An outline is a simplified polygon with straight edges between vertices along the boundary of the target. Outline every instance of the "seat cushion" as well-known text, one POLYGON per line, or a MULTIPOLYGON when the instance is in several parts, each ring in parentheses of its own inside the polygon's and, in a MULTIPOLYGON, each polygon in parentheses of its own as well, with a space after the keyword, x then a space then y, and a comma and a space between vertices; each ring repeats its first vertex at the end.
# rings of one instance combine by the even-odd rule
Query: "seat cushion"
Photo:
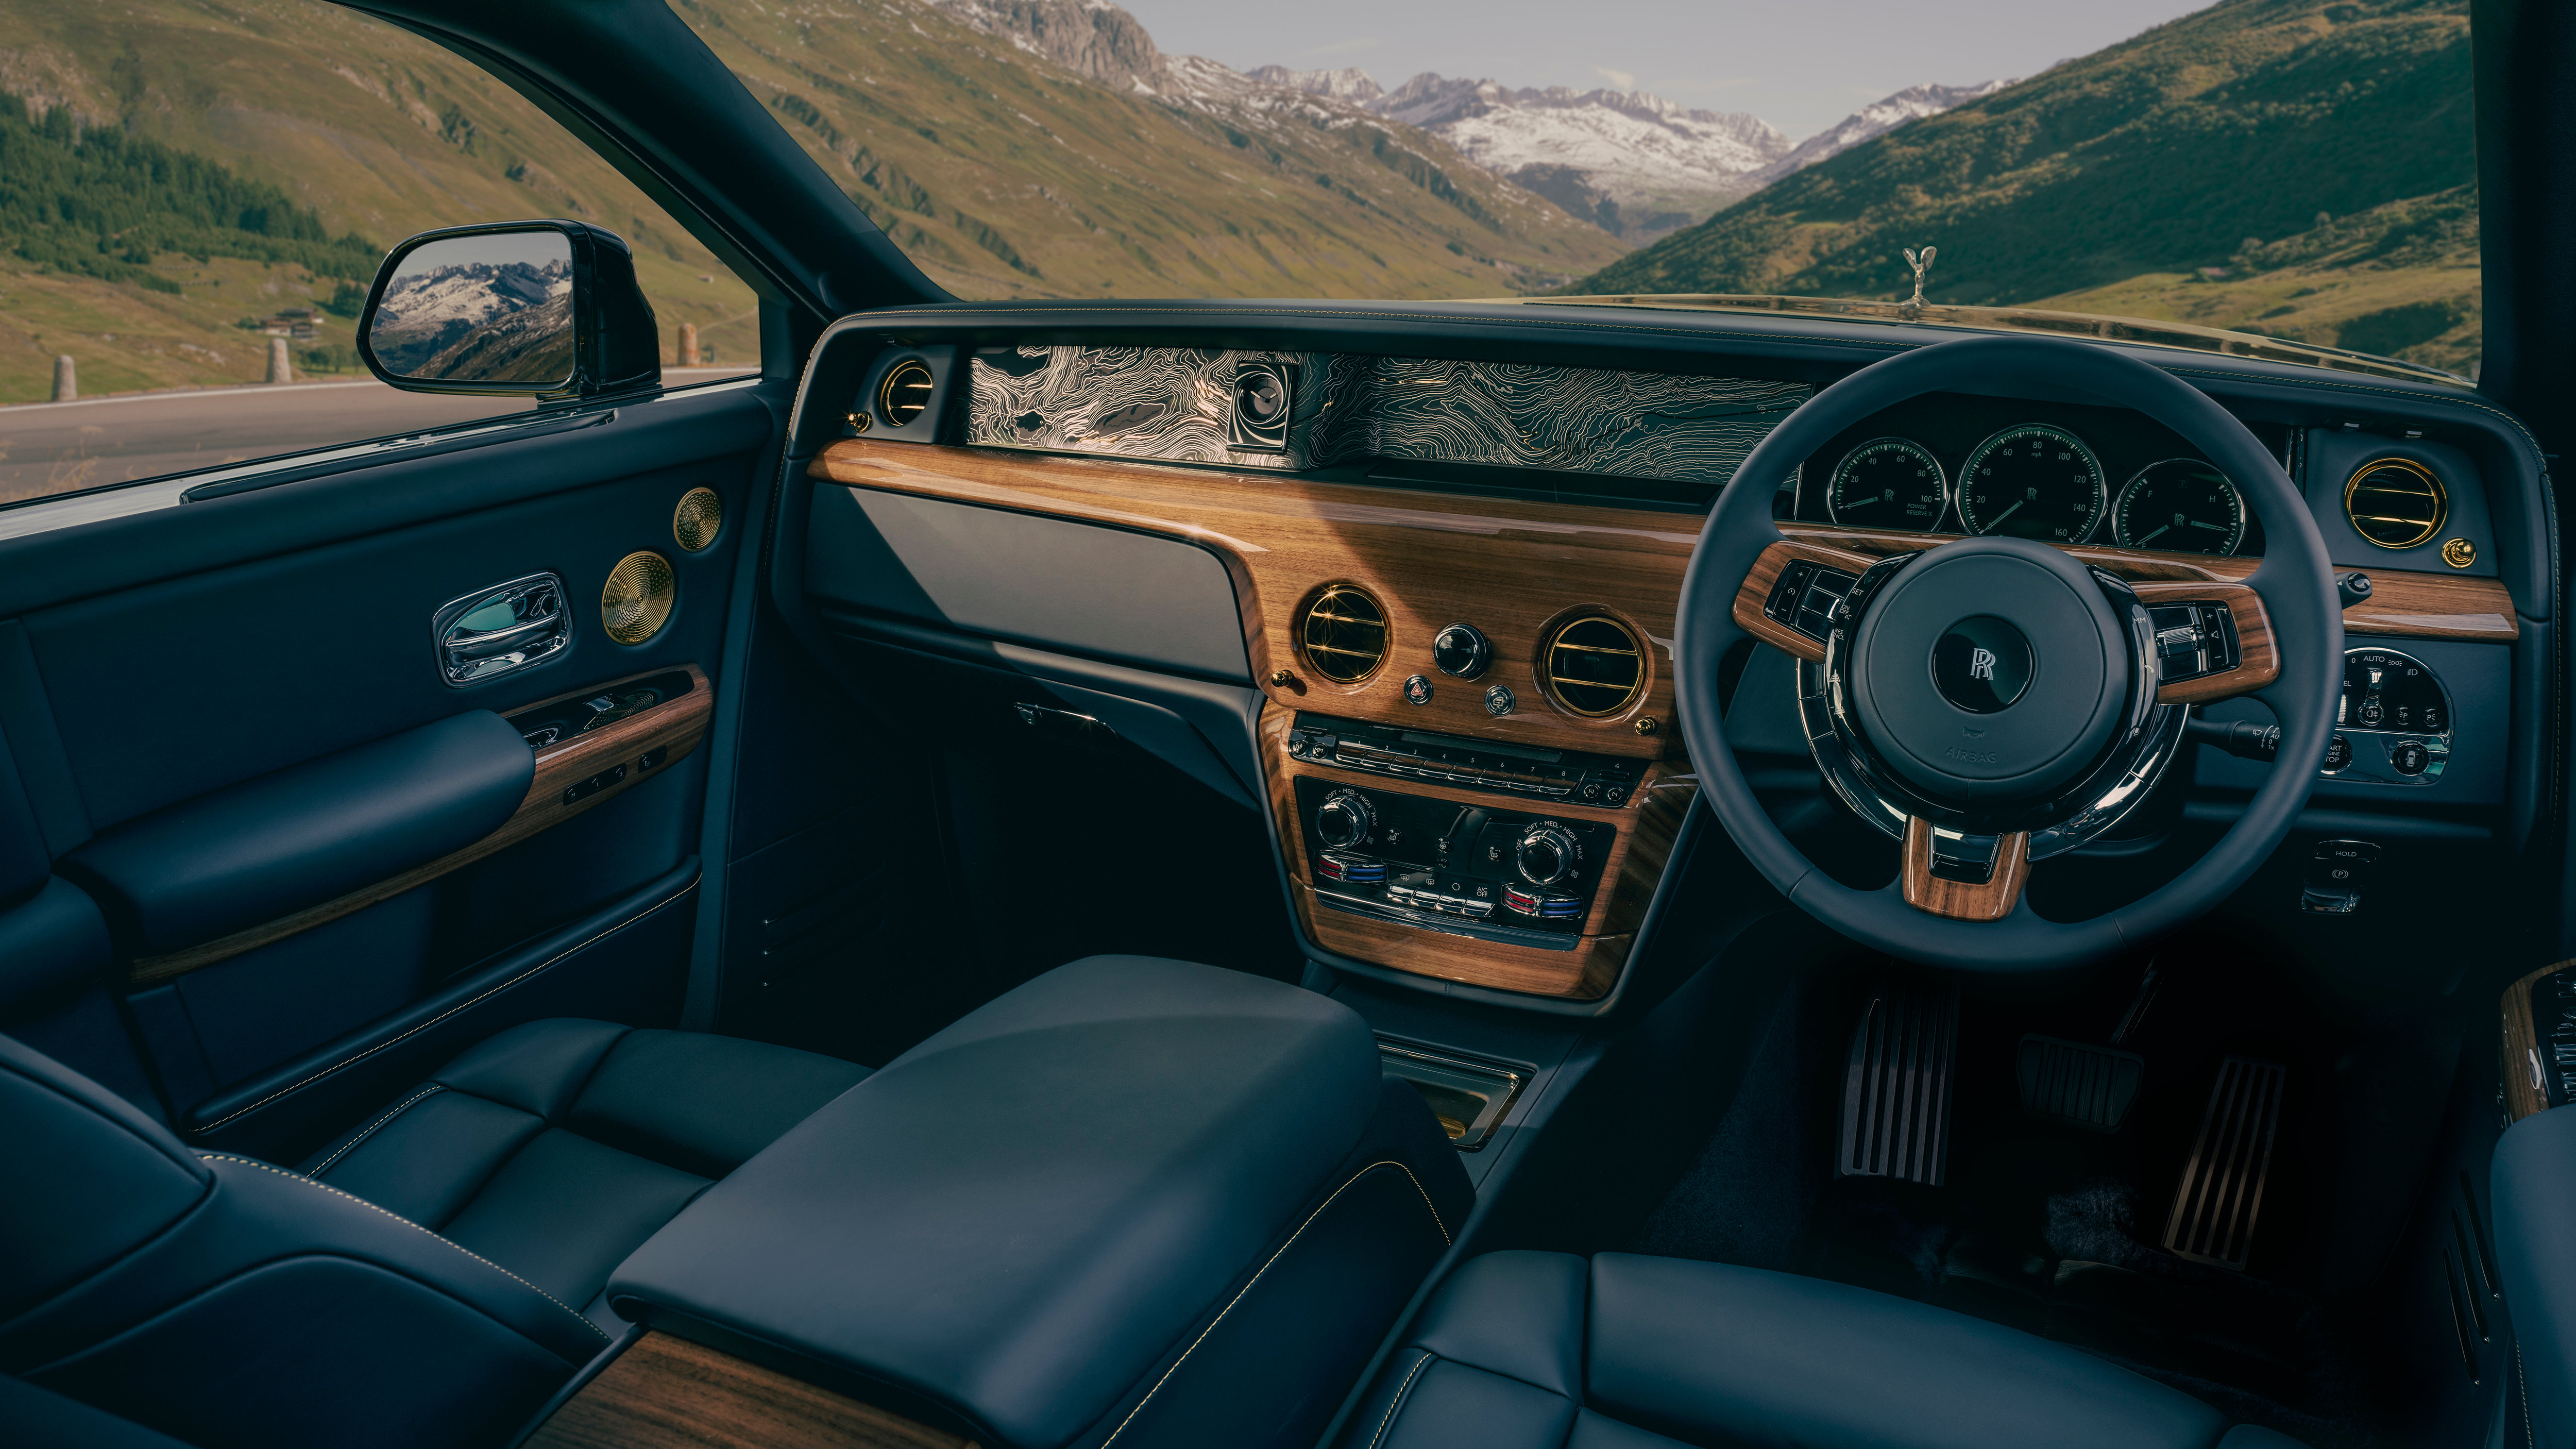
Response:
POLYGON ((1473 1259, 1454 1273, 1419 1319, 1407 1348, 1393 1356, 1344 1440, 1357 1449, 1424 1449, 1475 1444, 1500 1449, 1640 1449, 1653 1445, 1909 1446, 2082 1445, 2097 1449, 2257 1449, 2294 1443, 2261 1428, 2236 1427, 2205 1403, 2082 1352, 1973 1318, 1841 1284, 1728 1265, 1611 1253, 1586 1261, 1563 1254, 1504 1251, 1473 1259))
POLYGON ((615 1266, 699 1193, 819 1107, 869 1074, 864 1067, 803 1051, 709 1034, 642 1029, 583 1019, 554 1019, 518 1026, 473 1048, 303 1164, 305 1175, 394 1212, 508 1268, 614 1331, 621 1325, 599 1295, 615 1266))

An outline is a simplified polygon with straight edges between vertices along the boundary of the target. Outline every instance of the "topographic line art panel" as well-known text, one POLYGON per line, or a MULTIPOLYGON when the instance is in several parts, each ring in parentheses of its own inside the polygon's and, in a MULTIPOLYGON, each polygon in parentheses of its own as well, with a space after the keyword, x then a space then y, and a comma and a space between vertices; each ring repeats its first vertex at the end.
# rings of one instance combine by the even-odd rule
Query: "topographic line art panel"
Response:
POLYGON ((1377 460, 1531 468, 1713 485, 1722 484, 1773 425, 1813 393, 1806 384, 1780 381, 1361 355, 1033 344, 980 350, 973 359, 967 443, 1274 470, 1321 468, 1377 460), (1248 358, 1292 363, 1299 381, 1286 452, 1245 452, 1228 446, 1235 368, 1248 358))

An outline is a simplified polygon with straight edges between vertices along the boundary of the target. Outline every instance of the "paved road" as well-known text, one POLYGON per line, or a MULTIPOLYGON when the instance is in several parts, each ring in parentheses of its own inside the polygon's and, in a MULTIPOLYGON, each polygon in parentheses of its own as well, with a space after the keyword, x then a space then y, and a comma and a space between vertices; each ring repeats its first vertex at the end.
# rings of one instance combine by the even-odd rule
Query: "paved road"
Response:
MULTIPOLYGON (((71 402, 0 407, 0 503, 212 467, 228 463, 526 411, 531 401, 409 393, 367 380, 145 393, 71 402)), ((664 376, 672 384, 706 381, 735 373, 736 369, 670 369, 664 376)))

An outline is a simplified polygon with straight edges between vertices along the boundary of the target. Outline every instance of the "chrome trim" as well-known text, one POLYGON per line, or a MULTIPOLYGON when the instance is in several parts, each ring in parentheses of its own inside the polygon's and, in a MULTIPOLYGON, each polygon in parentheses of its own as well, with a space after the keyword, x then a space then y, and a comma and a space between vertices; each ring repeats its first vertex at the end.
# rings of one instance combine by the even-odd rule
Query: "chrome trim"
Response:
POLYGON ((571 612, 560 576, 549 572, 527 576, 456 597, 434 611, 431 631, 434 659, 444 684, 459 689, 545 662, 560 654, 571 641, 571 612), (475 633, 457 633, 461 620, 490 605, 507 602, 521 621, 506 628, 475 633))

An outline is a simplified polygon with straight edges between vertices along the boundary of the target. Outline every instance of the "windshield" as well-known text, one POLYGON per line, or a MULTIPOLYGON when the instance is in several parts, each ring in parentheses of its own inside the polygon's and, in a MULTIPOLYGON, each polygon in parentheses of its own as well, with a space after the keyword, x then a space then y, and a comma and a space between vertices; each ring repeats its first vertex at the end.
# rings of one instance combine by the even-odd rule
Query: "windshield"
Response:
POLYGON ((1393 6, 1336 0, 1282 7, 1210 6, 1186 0, 924 0, 830 10, 679 0, 679 10, 801 143, 930 276, 964 298, 1221 296, 1415 298, 1573 296, 1910 300, 1946 305, 2127 318, 2278 339, 2290 361, 2343 348, 2475 376, 2481 329, 2467 0, 2242 0, 2206 7, 2166 0, 1854 0, 1807 4, 1592 0, 1570 26, 1566 6, 1509 0, 1393 6))

